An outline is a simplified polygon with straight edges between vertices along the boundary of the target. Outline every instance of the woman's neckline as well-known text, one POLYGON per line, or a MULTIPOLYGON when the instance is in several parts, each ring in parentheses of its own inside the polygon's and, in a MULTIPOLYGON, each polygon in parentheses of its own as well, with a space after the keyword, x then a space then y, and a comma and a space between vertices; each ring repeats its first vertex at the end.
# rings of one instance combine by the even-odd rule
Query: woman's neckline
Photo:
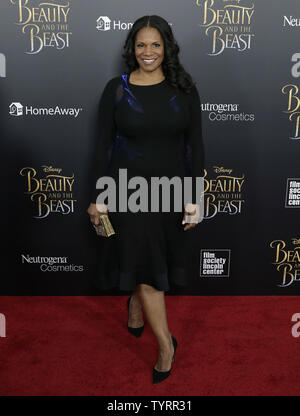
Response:
POLYGON ((156 86, 161 84, 165 82, 166 80, 166 78, 158 83, 152 84, 144 84, 146 85, 140 84, 134 84, 130 82, 129 77, 130 79, 130 73, 128 76, 128 83, 131 85, 139 87, 145 87, 156 86))

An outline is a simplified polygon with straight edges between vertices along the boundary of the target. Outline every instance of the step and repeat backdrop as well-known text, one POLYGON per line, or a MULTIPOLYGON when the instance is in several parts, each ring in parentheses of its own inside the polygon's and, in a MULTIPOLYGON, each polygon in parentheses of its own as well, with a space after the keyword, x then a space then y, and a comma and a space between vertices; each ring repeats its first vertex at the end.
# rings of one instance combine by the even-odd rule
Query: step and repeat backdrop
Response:
POLYGON ((181 63, 196 81, 201 100, 205 164, 205 217, 191 235, 190 287, 173 289, 168 293, 199 295, 251 295, 255 294, 294 295, 300 293, 300 94, 300 8, 298 0, 171 0, 55 0, 47 2, 36 0, 0 0, 0 90, 2 162, 1 200, 2 270, 0 281, 0 295, 72 295, 122 293, 117 291, 99 293, 93 284, 100 244, 87 215, 91 187, 90 178, 97 135, 96 122, 99 99, 106 82, 126 70, 122 57, 124 41, 134 21, 139 17, 150 14, 160 15, 170 23, 179 46, 181 63))

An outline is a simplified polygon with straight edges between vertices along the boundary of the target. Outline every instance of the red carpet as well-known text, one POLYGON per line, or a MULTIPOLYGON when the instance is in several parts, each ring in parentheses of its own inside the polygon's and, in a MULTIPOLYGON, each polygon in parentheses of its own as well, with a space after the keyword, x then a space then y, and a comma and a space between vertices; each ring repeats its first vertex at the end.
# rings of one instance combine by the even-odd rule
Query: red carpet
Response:
POLYGON ((114 296, 96 297, 0 297, 0 312, 6 316, 6 338, 0 338, 0 395, 80 395, 124 395, 135 396, 168 395, 172 396, 189 395, 205 396, 216 395, 228 396, 243 395, 253 396, 266 395, 300 395, 300 363, 299 359, 300 338, 294 338, 291 333, 292 324, 291 318, 294 313, 300 312, 299 296, 194 296, 166 296, 169 326, 171 331, 178 340, 176 359, 171 376, 161 384, 152 385, 152 370, 157 354, 156 342, 147 321, 142 337, 138 339, 129 334, 126 327, 127 312, 125 305, 126 297, 114 296))

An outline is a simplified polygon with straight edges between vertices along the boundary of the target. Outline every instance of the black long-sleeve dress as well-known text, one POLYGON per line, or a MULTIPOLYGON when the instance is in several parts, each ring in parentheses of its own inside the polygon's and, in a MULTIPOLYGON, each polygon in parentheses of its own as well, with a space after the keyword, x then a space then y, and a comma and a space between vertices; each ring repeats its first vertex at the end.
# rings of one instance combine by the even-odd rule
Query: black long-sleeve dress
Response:
MULTIPOLYGON (((125 73, 120 76, 110 79, 103 90, 99 105, 98 146, 96 151, 91 202, 96 203, 97 196, 104 190, 96 189, 97 179, 104 176, 114 177, 116 185, 116 211, 109 211, 109 217, 116 234, 109 237, 99 237, 100 241, 96 285, 101 289, 117 288, 127 291, 133 290, 138 283, 150 284, 159 290, 168 291, 171 284, 188 285, 187 266, 187 234, 190 230, 184 231, 182 223, 184 208, 183 199, 180 212, 174 212, 173 187, 170 188, 170 212, 164 212, 162 205, 163 199, 168 197, 166 193, 160 195, 159 209, 155 212, 151 212, 151 198, 150 187, 151 177, 166 177, 170 179, 175 176, 182 179, 186 176, 193 177, 193 191, 191 203, 195 203, 195 189, 196 177, 204 177, 204 150, 202 134, 200 98, 195 85, 189 94, 168 84, 167 79, 152 85, 137 85, 129 83, 129 74, 125 73), (127 180, 126 187, 130 178, 138 176, 146 179, 148 186, 148 202, 146 210, 119 212, 119 191, 120 186, 119 169, 126 169, 127 180)), ((127 189, 127 199, 140 187, 136 184, 133 189, 127 189)), ((125 170, 121 170, 122 174, 124 179, 125 170)))

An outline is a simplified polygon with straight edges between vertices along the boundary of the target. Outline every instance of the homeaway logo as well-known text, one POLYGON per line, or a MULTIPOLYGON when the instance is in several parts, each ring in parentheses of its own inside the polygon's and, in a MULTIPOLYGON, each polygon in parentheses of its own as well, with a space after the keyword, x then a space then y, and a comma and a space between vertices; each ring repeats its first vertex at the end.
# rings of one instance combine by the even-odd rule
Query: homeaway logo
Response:
POLYGON ((118 30, 126 30, 130 29, 133 25, 133 23, 123 22, 119 20, 112 20, 107 16, 99 16, 96 22, 97 22, 96 28, 101 31, 118 30))
POLYGON ((2 53, 0 53, 0 77, 1 77, 5 78, 6 76, 6 58, 4 54, 2 53))
POLYGON ((23 105, 21 103, 17 102, 13 102, 9 107, 9 113, 10 115, 19 116, 23 115, 23 105))
POLYGON ((76 118, 83 109, 81 108, 68 108, 56 106, 57 107, 42 107, 24 106, 19 102, 12 102, 9 106, 9 114, 13 116, 31 115, 32 116, 68 116, 76 118))
POLYGON ((0 338, 3 337, 3 338, 6 337, 6 319, 4 314, 0 313, 0 338))

